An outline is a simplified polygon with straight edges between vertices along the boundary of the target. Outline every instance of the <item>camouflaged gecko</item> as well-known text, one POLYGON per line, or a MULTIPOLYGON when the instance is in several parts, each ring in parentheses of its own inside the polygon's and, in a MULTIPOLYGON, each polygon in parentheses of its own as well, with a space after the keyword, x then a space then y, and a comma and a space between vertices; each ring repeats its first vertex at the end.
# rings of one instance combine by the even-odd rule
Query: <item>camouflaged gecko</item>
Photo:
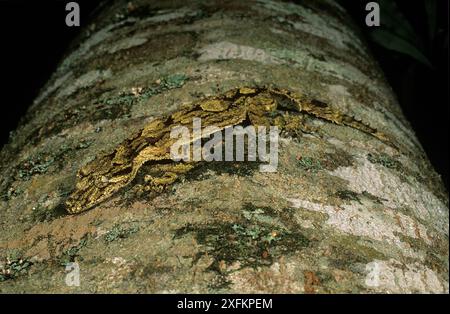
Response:
MULTIPOLYGON (((256 88, 245 87, 231 90, 221 95, 207 98, 182 108, 170 115, 157 118, 144 127, 140 132, 124 141, 111 153, 98 156, 78 171, 76 188, 66 202, 67 211, 72 214, 83 212, 102 202, 133 181, 143 164, 150 165, 151 171, 145 178, 147 185, 147 190, 160 191, 177 180, 180 175, 189 171, 196 165, 192 162, 174 162, 170 156, 170 147, 177 140, 170 138, 170 130, 176 126, 185 126, 191 129, 193 118, 201 118, 203 128, 214 126, 221 130, 226 127, 238 125, 271 126, 278 126, 281 131, 296 131, 305 129, 300 113, 305 113, 337 124, 351 127, 371 135, 389 144, 391 143, 384 134, 350 116, 341 113, 324 103, 287 90, 274 88, 256 88)), ((192 142, 197 139, 192 138, 192 142)))

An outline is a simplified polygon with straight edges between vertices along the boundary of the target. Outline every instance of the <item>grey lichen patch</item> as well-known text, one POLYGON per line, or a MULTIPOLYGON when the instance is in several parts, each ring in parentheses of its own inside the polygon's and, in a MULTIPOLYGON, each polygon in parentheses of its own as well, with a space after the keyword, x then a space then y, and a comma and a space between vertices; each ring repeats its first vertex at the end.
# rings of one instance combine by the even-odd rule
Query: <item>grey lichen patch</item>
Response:
POLYGON ((59 91, 57 97, 67 97, 71 95, 77 91, 83 88, 87 88, 92 86, 97 83, 111 77, 113 73, 109 70, 94 70, 87 73, 83 75, 78 78, 67 87, 64 89, 59 91))
POLYGON ((440 279, 434 271, 420 263, 414 262, 410 263, 406 262, 401 262, 395 259, 390 259, 386 261, 374 260, 366 265, 367 275, 364 284, 373 291, 388 293, 416 293, 420 292, 433 293, 448 293, 448 277, 445 279, 440 279))
POLYGON ((147 87, 134 87, 128 91, 119 93, 119 95, 111 97, 103 98, 99 99, 96 103, 106 103, 107 105, 111 105, 132 106, 136 102, 140 101, 145 100, 153 96, 164 92, 173 89, 182 87, 189 78, 184 74, 176 73, 161 78, 151 85, 147 87))
POLYGON ((385 251, 391 251, 390 255, 401 251, 404 257, 418 258, 421 254, 405 243, 401 241, 397 234, 401 233, 416 238, 423 238, 430 246, 430 240, 423 236, 427 233, 425 226, 417 223, 409 216, 401 214, 394 210, 386 208, 379 204, 360 202, 352 202, 348 204, 332 205, 325 205, 308 201, 295 199, 291 199, 295 208, 303 208, 312 211, 317 211, 327 215, 326 225, 332 228, 336 231, 354 236, 367 238, 374 242, 385 243, 385 251))
MULTIPOLYGON (((37 185, 36 177, 46 181, 45 177, 50 178, 52 174, 62 169, 64 165, 64 161, 71 157, 68 155, 73 148, 68 145, 62 145, 55 148, 52 153, 51 148, 31 154, 20 161, 9 169, 9 175, 4 177, 5 178, 0 185, 0 198, 11 206, 10 201, 18 201, 19 197, 28 198, 30 194, 39 195, 39 198, 33 198, 33 203, 27 208, 41 208, 42 202, 47 202, 42 211, 46 211, 49 207, 53 208, 57 205, 54 203, 56 194, 63 193, 61 189, 57 186, 50 198, 44 193, 48 192, 47 185, 44 189, 37 185), (29 191, 31 187, 34 192, 29 191), (38 190, 40 193, 35 194, 38 190)), ((52 186, 56 186, 58 181, 53 181, 52 186)), ((34 222, 36 217, 32 217, 34 222)))
POLYGON ((93 55, 97 47, 108 39, 114 36, 114 31, 124 27, 129 26, 132 21, 128 20, 124 20, 116 23, 110 23, 106 26, 93 33, 88 31, 86 39, 82 42, 78 48, 74 50, 71 54, 66 57, 58 69, 58 74, 66 71, 70 69, 75 69, 79 63, 80 59, 87 58, 93 55))
POLYGON ((299 226, 295 220, 294 217, 296 210, 289 207, 285 207, 278 209, 269 206, 265 206, 263 202, 261 204, 251 203, 247 202, 242 206, 241 213, 244 218, 248 221, 255 221, 281 227, 280 228, 291 230, 298 230, 299 226))
POLYGON ((14 197, 18 196, 23 190, 23 186, 19 185, 21 181, 28 181, 36 175, 51 174, 62 169, 65 165, 65 161, 70 158, 74 151, 82 150, 88 148, 92 143, 92 141, 86 140, 82 140, 77 143, 65 143, 62 145, 54 145, 57 147, 50 147, 32 154, 21 161, 18 164, 12 171, 15 173, 12 177, 10 182, 5 181, 3 186, 4 190, 2 194, 3 198, 7 201, 14 197))
POLYGON ((144 66, 150 63, 154 63, 179 58, 183 56, 190 56, 194 53, 193 49, 195 45, 197 34, 194 32, 179 32, 165 33, 151 36, 147 41, 139 45, 133 46, 127 49, 121 49, 112 54, 105 54, 100 57, 96 56, 86 60, 80 66, 81 69, 101 68, 110 68, 113 72, 118 73, 130 67, 140 65, 144 66))
POLYGON ((229 42, 220 42, 218 43, 210 44, 200 49, 198 53, 200 54, 198 61, 203 62, 213 60, 219 60, 238 59, 257 62, 265 64, 280 64, 281 60, 273 56, 262 49, 249 46, 241 45, 229 42))
POLYGON ((206 16, 205 12, 201 10, 192 10, 188 8, 180 8, 182 9, 171 10, 173 9, 165 10, 161 10, 156 12, 153 16, 145 18, 142 22, 143 25, 148 23, 153 24, 158 24, 169 23, 172 25, 176 25, 182 23, 185 25, 193 22, 206 16))
POLYGON ((211 267, 212 270, 223 271, 225 264, 229 266, 239 261, 240 268, 250 266, 254 267, 258 266, 269 265, 273 262, 273 258, 280 256, 283 253, 291 252, 306 247, 310 241, 300 233, 294 233, 275 227, 266 226, 262 224, 251 224, 247 222, 240 223, 221 223, 211 224, 207 226, 199 226, 193 225, 177 230, 176 237, 180 237, 187 233, 194 232, 196 240, 201 244, 208 247, 202 254, 208 254, 214 256, 215 261, 211 267))
POLYGON ((410 207, 414 216, 426 221, 426 225, 431 225, 444 234, 448 234, 448 224, 444 222, 448 220, 448 212, 447 205, 444 203, 415 179, 410 176, 410 182, 406 182, 402 181, 398 174, 390 168, 371 163, 365 156, 358 159, 358 165, 351 167, 340 167, 330 173, 334 176, 347 180, 348 184, 348 189, 360 193, 365 191, 383 200, 383 205, 389 208, 410 207), (430 224, 431 220, 434 223, 430 224))
POLYGON ((113 54, 121 50, 124 50, 129 49, 133 47, 141 45, 147 42, 147 38, 135 36, 137 37, 127 38, 126 38, 117 43, 116 43, 107 51, 111 54, 113 54))
POLYGON ((121 9, 115 10, 114 21, 129 21, 135 23, 137 23, 139 28, 146 28, 170 23, 171 25, 184 24, 188 24, 204 16, 204 12, 200 10, 196 10, 186 7, 179 7, 179 3, 176 7, 155 6, 144 2, 133 1, 135 2, 129 2, 123 5, 121 9))
POLYGON ((323 14, 327 11, 320 12, 320 14, 303 5, 296 5, 289 3, 282 3, 274 1, 264 0, 258 0, 259 4, 265 8, 270 12, 277 12, 276 16, 283 20, 296 30, 300 30, 325 39, 328 41, 340 50, 345 50, 349 49, 349 43, 351 43, 358 48, 358 53, 363 52, 361 40, 350 31, 351 28, 343 27, 343 24, 337 22, 332 16, 323 14), (323 27, 314 27, 317 25, 321 25, 323 27))

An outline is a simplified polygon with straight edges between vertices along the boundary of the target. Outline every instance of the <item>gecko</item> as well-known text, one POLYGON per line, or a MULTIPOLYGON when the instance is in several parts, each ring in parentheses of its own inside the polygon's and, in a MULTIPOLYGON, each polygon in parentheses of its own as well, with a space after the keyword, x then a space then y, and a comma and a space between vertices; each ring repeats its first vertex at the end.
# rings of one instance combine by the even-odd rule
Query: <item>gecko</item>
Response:
MULTIPOLYGON (((146 189, 153 191, 161 191, 171 184, 175 182, 180 175, 185 174, 195 167, 194 162, 174 162, 170 156, 170 148, 176 139, 169 138, 171 129, 176 126, 185 126, 192 129, 192 122, 194 118, 202 118, 202 128, 214 126, 221 130, 228 126, 242 125, 267 126, 276 125, 283 131, 291 131, 295 132, 303 128, 304 124, 299 114, 305 114, 340 125, 354 128, 370 135, 392 146, 392 142, 385 134, 358 120, 333 108, 326 103, 286 89, 267 87, 242 87, 229 90, 222 94, 204 98, 191 104, 182 107, 171 114, 155 118, 135 134, 125 140, 110 153, 98 155, 95 159, 80 168, 77 173, 77 182, 74 190, 65 202, 67 213, 76 214, 88 210, 101 203, 132 182, 135 178, 139 170, 145 163, 152 170, 145 177, 146 189)), ((191 137, 191 143, 197 139, 191 137)))

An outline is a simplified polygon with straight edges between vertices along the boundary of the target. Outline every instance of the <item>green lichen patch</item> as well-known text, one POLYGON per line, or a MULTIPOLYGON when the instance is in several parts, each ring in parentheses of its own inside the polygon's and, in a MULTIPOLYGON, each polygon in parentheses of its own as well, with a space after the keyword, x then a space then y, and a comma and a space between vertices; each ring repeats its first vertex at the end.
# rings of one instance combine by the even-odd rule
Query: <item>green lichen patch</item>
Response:
POLYGON ((32 177, 37 174, 45 174, 53 167, 54 170, 58 170, 62 168, 64 163, 64 159, 66 158, 68 153, 75 150, 85 149, 89 147, 94 141, 81 140, 80 142, 70 145, 65 144, 58 147, 54 149, 51 148, 45 151, 39 152, 28 158, 19 163, 19 164, 16 168, 17 173, 16 178, 26 182, 28 180, 32 177))
POLYGON ((375 164, 379 164, 387 168, 399 170, 401 169, 401 164, 400 162, 385 154, 374 154, 368 153, 367 158, 371 163, 375 164))
MULTIPOLYGON (((93 141, 82 140, 76 143, 59 145, 56 147, 52 146, 30 156, 19 162, 17 166, 13 168, 14 174, 6 181, 4 183, 0 196, 3 200, 8 201, 22 193, 25 189, 21 181, 29 181, 34 175, 52 174, 60 170, 68 164, 65 161, 71 157, 70 153, 78 150, 85 149, 91 145, 93 141)), ((34 213, 38 213, 42 208, 38 208, 41 204, 36 204, 37 211, 34 213)), ((34 218, 39 218, 40 214, 39 214, 34 218)))
POLYGON ((79 251, 87 245, 88 241, 87 237, 83 237, 77 245, 71 247, 63 252, 59 258, 59 261, 60 265, 65 266, 69 263, 75 262, 75 259, 82 259, 80 256, 79 251))
POLYGON ((91 146, 91 144, 95 141, 91 140, 82 140, 73 148, 78 149, 85 149, 91 146))
POLYGON ((308 246, 309 240, 302 234, 298 232, 291 232, 281 228, 258 223, 254 224, 245 221, 233 223, 215 223, 208 225, 188 225, 176 231, 175 238, 178 238, 188 233, 194 233, 197 242, 205 246, 205 251, 200 254, 207 254, 214 257, 214 262, 209 268, 223 273, 223 264, 230 265, 238 261, 241 264, 239 268, 248 267, 267 266, 273 263, 274 258, 278 257, 285 253, 292 253, 303 248, 308 246))
POLYGON ((185 84, 188 79, 188 77, 183 74, 174 74, 165 77, 157 81, 154 85, 143 90, 141 94, 137 96, 138 100, 144 100, 156 95, 172 89, 180 88, 185 84))
POLYGON ((257 206, 252 203, 245 203, 242 208, 241 212, 244 219, 250 222, 257 222, 280 226, 290 228, 292 225, 292 216, 293 212, 288 208, 280 210, 275 210, 274 208, 267 206, 257 206))
POLYGON ((103 103, 107 105, 111 106, 111 113, 114 106, 124 106, 128 108, 135 104, 136 102, 147 99, 153 96, 169 90, 182 87, 189 78, 183 74, 174 74, 162 78, 162 79, 157 80, 157 82, 151 86, 144 88, 137 88, 129 92, 125 92, 119 93, 119 95, 101 99, 97 100, 94 104, 99 104, 103 103))
POLYGON ((33 175, 46 173, 49 168, 55 161, 54 157, 48 155, 38 154, 26 160, 19 164, 17 171, 18 177, 22 180, 29 180, 33 175))
POLYGON ((264 217, 265 213, 264 209, 260 208, 249 208, 248 206, 243 208, 241 218, 233 222, 215 222, 208 224, 189 224, 176 230, 174 237, 176 239, 182 237, 187 234, 192 233, 197 241, 204 249, 198 254, 197 259, 206 254, 214 257, 214 261, 209 267, 210 270, 216 271, 222 274, 229 272, 228 267, 238 262, 238 269, 249 267, 268 266, 272 264, 274 260, 284 254, 290 254, 308 247, 310 242, 308 238, 302 233, 298 231, 292 231, 274 223, 264 217))
POLYGON ((68 109, 58 114, 50 121, 41 128, 37 130, 29 137, 28 141, 35 143, 39 141, 41 137, 48 137, 59 133, 64 129, 72 127, 83 122, 94 122, 102 120, 113 120, 121 117, 125 117, 129 116, 132 107, 138 102, 169 90, 182 87, 189 78, 183 74, 174 74, 162 78, 150 86, 129 91, 119 93, 115 95, 108 94, 103 96, 98 96, 94 102, 90 104, 68 109))
POLYGON ((32 262, 27 259, 26 259, 8 256, 6 259, 5 265, 0 268, 0 282, 14 279, 22 275, 23 275, 27 274, 29 269, 33 264, 32 262))
POLYGON ((300 156, 298 159, 298 166, 302 169, 309 172, 313 172, 313 173, 323 169, 323 167, 320 161, 320 160, 311 157, 305 156, 300 156))
POLYGON ((160 86, 158 91, 160 92, 171 89, 178 88, 182 87, 188 79, 188 77, 183 74, 175 74, 166 77, 162 79, 160 84, 158 85, 160 86))
MULTIPOLYGON (((105 99, 106 100, 98 100, 93 103, 97 104, 103 102, 111 107, 114 106, 120 105, 121 106, 131 106, 135 100, 135 96, 127 93, 123 94, 122 93, 117 96, 105 99)), ((110 112, 113 110, 109 110, 110 112)))
POLYGON ((248 219, 246 220, 260 219, 261 216, 265 213, 263 209, 259 208, 257 208, 253 210, 244 210, 242 211, 244 218, 248 219))
POLYGON ((14 187, 10 185, 6 189, 0 196, 0 198, 6 201, 8 201, 12 198, 16 197, 22 193, 23 191, 23 189, 15 187, 14 187))
POLYGON ((112 229, 105 234, 104 239, 107 243, 109 243, 118 240, 127 238, 131 235, 134 234, 139 231, 139 227, 135 226, 134 226, 127 228, 119 224, 115 224, 112 229))

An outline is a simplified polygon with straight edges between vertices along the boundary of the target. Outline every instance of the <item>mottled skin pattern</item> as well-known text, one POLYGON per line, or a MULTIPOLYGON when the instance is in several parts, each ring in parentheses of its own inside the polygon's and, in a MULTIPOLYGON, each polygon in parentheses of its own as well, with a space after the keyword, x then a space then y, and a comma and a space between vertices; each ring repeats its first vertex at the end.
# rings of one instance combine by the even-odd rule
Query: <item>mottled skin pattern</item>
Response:
MULTIPOLYGON (((243 125, 265 126, 276 125, 281 131, 294 132, 305 128, 299 114, 304 113, 340 125, 344 125, 360 130, 377 138, 382 141, 392 145, 385 135, 373 128, 357 120, 334 109, 325 103, 307 97, 291 91, 275 88, 243 87, 230 90, 221 95, 207 98, 185 107, 168 116, 160 117, 153 120, 138 133, 122 142, 114 151, 108 154, 99 156, 78 171, 76 188, 66 202, 66 208, 68 212, 73 214, 85 211, 102 202, 124 187, 132 182, 142 165, 150 163, 152 170, 150 175, 146 175, 145 180, 148 185, 146 189, 154 191, 160 191, 175 181, 180 175, 189 171, 194 167, 194 163, 176 162, 171 160, 170 153, 170 147, 178 139, 170 139, 170 130, 176 126, 184 126, 192 130, 193 118, 201 118, 202 128, 214 126, 221 130, 228 126, 243 125)), ((197 138, 191 138, 190 144, 197 138)))

